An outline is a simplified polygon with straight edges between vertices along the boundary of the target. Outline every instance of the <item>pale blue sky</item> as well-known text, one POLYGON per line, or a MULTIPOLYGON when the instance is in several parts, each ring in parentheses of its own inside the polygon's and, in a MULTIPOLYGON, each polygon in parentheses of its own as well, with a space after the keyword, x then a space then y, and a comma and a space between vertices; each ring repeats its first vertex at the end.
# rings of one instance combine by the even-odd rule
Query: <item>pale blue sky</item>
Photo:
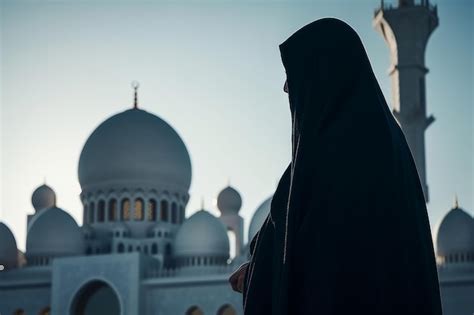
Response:
MULTIPOLYGON (((217 215, 212 200, 228 181, 241 192, 243 199, 242 215, 246 220, 246 229, 256 207, 272 193, 280 176, 290 159, 290 123, 287 96, 282 90, 285 77, 277 46, 300 27, 321 17, 332 16, 344 19, 356 29, 362 38, 383 91, 390 103, 389 51, 382 38, 372 27, 373 10, 380 4, 377 0, 269 1, 3 1, 1 5, 1 182, 0 219, 13 229, 19 248, 25 249, 26 215, 33 212, 30 200, 32 191, 45 180, 58 194, 58 205, 68 211, 81 223, 82 211, 78 196, 81 190, 77 180, 77 162, 84 142, 97 125, 109 116, 132 107, 131 80, 140 80, 139 106, 161 117, 171 124, 183 138, 191 155, 193 176, 187 212, 188 216, 199 208, 203 196, 207 207, 217 215)), ((453 196, 457 192, 461 206, 472 213, 473 206, 473 59, 473 3, 468 0, 437 0, 440 25, 429 41, 426 60, 430 72, 427 77, 428 111, 438 119, 427 131, 427 173, 431 196, 429 208, 433 229, 453 204, 453 196)))

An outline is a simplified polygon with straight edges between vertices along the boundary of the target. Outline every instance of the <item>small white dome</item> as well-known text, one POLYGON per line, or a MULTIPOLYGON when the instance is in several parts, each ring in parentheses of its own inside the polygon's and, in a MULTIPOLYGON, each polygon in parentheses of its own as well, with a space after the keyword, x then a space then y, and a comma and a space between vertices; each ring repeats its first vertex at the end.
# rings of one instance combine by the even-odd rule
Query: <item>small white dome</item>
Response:
POLYGON ((57 207, 53 207, 44 210, 36 214, 32 219, 28 227, 26 247, 26 255, 28 259, 32 257, 51 257, 77 255, 83 254, 84 250, 84 239, 81 230, 71 215, 57 207))
POLYGON ((110 117, 98 126, 88 138, 81 152, 78 169, 79 180, 83 190, 87 188, 94 189, 103 185, 124 185, 149 183, 153 185, 161 184, 169 189, 178 189, 188 192, 191 180, 191 164, 189 155, 185 145, 181 138, 169 124, 157 116, 140 109, 130 109, 110 117))
POLYGON ((254 214, 249 225, 248 240, 250 242, 260 229, 265 221, 265 220, 270 212, 272 197, 274 196, 271 196, 265 200, 257 209, 254 214))
POLYGON ((242 200, 241 196, 237 190, 230 186, 228 186, 222 190, 219 194, 217 198, 217 204, 218 208, 222 214, 237 214, 241 208, 242 204, 242 200))
POLYGON ((178 230, 175 241, 175 256, 215 256, 229 258, 229 240, 226 228, 220 220, 205 210, 199 210, 186 220, 178 230))
POLYGON ((47 185, 45 184, 44 184, 35 189, 35 190, 32 195, 31 200, 33 206, 36 212, 46 208, 54 207, 56 204, 56 195, 53 189, 47 185))
POLYGON ((470 214, 456 206, 447 213, 440 223, 437 234, 436 250, 438 256, 445 257, 453 254, 468 253, 474 253, 474 221, 470 214))
POLYGON ((16 268, 18 264, 18 252, 15 238, 10 229, 2 222, 0 222, 0 264, 6 269, 16 268))

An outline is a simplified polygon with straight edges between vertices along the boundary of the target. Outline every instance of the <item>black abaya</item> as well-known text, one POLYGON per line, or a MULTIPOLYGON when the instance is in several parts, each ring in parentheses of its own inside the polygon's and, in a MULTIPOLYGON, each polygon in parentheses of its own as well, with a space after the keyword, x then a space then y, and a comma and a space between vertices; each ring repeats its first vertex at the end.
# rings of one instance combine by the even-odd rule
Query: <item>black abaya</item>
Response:
POLYGON ((306 25, 280 45, 282 61, 286 71, 293 124, 292 141, 292 160, 280 181, 272 201, 270 213, 251 245, 252 256, 245 278, 243 300, 245 315, 269 314, 294 315, 400 314, 438 315, 442 313, 434 254, 425 201, 415 165, 402 131, 392 115, 381 92, 360 39, 354 30, 344 22, 330 17, 306 25))

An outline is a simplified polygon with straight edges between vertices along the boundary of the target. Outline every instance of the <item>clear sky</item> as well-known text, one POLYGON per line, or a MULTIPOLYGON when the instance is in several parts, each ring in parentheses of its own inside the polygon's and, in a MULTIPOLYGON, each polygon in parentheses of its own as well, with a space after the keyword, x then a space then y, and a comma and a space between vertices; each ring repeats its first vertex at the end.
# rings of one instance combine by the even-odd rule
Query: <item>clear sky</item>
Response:
MULTIPOLYGON (((26 236, 26 215, 33 212, 30 200, 32 191, 45 181, 56 190, 59 206, 67 210, 82 224, 82 210, 79 198, 80 188, 77 178, 77 164, 82 147, 90 133, 106 118, 132 106, 131 80, 140 80, 139 100, 141 108, 160 116, 172 125, 182 137, 191 155, 193 177, 190 190, 191 198, 186 211, 188 216, 199 209, 202 197, 208 209, 217 214, 213 199, 229 180, 243 196, 242 216, 246 219, 245 233, 255 208, 274 191, 277 181, 290 160, 290 119, 287 96, 282 90, 285 77, 277 46, 299 28, 321 17, 332 16, 345 20, 357 30, 363 41, 385 95, 390 103, 389 57, 387 45, 372 26, 373 11, 379 4, 379 0, 249 1, 72 1, 2 1, 0 6, 1 82, 1 172, 0 219, 13 229, 19 248, 24 249, 26 236)), ((437 0, 440 24, 428 43, 426 62, 430 71, 427 77, 427 110, 438 119, 427 131, 427 173, 432 201, 428 205, 433 229, 452 205, 454 193, 458 193, 460 205, 470 213, 474 212, 473 100, 474 8, 471 0, 437 0)))

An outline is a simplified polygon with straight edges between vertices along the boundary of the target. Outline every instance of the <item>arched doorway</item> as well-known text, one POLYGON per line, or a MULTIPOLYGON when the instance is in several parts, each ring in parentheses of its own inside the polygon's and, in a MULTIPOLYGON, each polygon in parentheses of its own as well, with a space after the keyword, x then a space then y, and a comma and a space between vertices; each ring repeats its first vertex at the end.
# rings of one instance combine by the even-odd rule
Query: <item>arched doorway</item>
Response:
POLYGON ((39 314, 40 315, 49 315, 51 314, 51 310, 50 307, 46 307, 40 311, 39 314))
POLYGON ((224 305, 218 310, 217 315, 235 315, 237 314, 235 310, 231 305, 227 304, 225 305, 224 305))
POLYGON ((116 293, 108 284, 103 281, 92 281, 81 288, 74 298, 71 308, 71 315, 101 315, 105 314, 112 315, 120 315, 120 302, 116 293))
POLYGON ((186 315, 204 315, 203 311, 197 306, 193 306, 191 307, 186 311, 186 315))
POLYGON ((13 314, 14 315, 24 315, 26 314, 24 310, 22 309, 18 309, 14 311, 13 314))

